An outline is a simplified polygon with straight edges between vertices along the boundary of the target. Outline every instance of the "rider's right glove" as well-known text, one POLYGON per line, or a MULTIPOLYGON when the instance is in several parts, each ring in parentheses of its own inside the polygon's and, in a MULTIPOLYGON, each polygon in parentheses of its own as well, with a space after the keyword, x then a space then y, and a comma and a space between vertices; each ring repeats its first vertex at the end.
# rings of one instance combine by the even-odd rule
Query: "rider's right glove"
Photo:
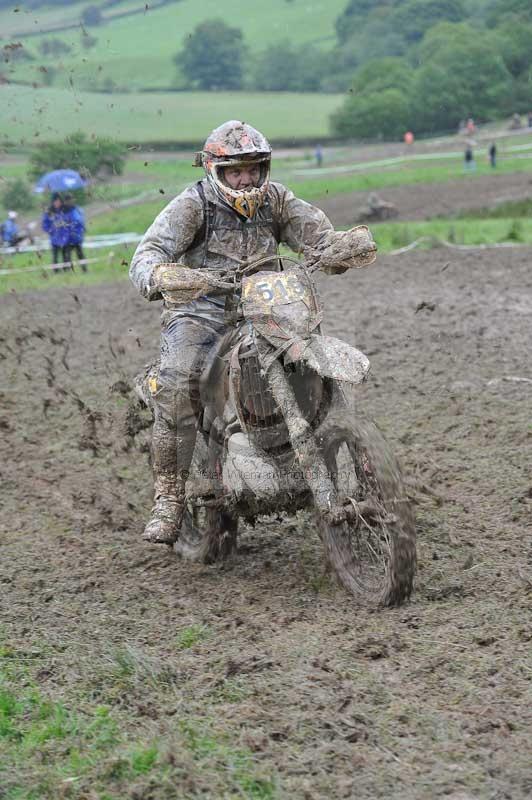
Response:
POLYGON ((207 293, 209 285, 202 273, 178 263, 163 263, 155 266, 152 272, 150 282, 150 294, 155 298, 162 296, 168 301, 181 303, 190 301, 207 293))
POLYGON ((151 292, 153 296, 161 295, 167 300, 173 303, 182 303, 189 302, 204 295, 224 294, 233 289, 233 283, 227 283, 219 276, 214 275, 206 270, 191 268, 178 263, 163 263, 154 267, 151 278, 151 292))

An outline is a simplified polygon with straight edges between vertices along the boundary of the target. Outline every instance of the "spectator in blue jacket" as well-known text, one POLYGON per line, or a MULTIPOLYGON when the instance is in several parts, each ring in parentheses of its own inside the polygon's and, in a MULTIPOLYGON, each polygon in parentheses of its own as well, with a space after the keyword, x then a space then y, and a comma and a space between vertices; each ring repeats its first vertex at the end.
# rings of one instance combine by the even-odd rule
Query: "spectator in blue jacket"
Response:
POLYGON ((54 193, 48 210, 43 214, 42 221, 42 228, 49 235, 52 252, 52 263, 55 265, 62 264, 62 267, 55 267, 55 271, 70 269, 70 264, 68 264, 70 257, 70 251, 68 246, 69 238, 69 219, 65 211, 62 196, 58 193, 54 193))
POLYGON ((17 217, 17 212, 10 210, 7 218, 4 222, 1 227, 2 243, 8 247, 15 247, 26 237, 20 234, 19 228, 16 221, 17 217))
POLYGON ((76 206, 74 198, 72 194, 69 193, 64 196, 64 210, 68 220, 69 238, 67 246, 68 251, 66 260, 71 262, 73 267, 72 252, 75 251, 79 260, 82 262, 80 266, 83 272, 87 272, 84 253, 82 248, 85 230, 85 224, 84 215, 82 209, 76 206))

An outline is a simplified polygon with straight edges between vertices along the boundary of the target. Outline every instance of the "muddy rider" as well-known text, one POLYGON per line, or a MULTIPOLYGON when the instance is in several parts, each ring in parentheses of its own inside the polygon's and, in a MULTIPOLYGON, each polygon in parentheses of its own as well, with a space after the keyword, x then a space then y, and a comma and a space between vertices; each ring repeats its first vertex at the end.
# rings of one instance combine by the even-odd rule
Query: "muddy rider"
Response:
MULTIPOLYGON (((349 232, 336 232, 323 211, 299 199, 286 186, 269 181, 271 148, 265 137, 251 126, 240 121, 230 121, 213 130, 196 160, 205 170, 205 177, 172 200, 154 221, 136 250, 130 268, 130 278, 142 295, 149 300, 162 300, 162 293, 177 288, 172 283, 172 268, 167 264, 178 262, 189 267, 232 269, 277 252, 278 243, 285 243, 294 251, 319 253, 330 245, 336 246, 349 232)), ((191 463, 196 437, 198 379, 207 353, 225 332, 223 297, 205 296, 179 306, 163 301, 160 363, 157 377, 150 385, 154 403, 154 421, 152 443, 155 501, 143 538, 151 542, 172 544, 177 538, 183 516, 185 480, 191 463)), ((343 268, 329 271, 345 272, 345 258, 343 268)))

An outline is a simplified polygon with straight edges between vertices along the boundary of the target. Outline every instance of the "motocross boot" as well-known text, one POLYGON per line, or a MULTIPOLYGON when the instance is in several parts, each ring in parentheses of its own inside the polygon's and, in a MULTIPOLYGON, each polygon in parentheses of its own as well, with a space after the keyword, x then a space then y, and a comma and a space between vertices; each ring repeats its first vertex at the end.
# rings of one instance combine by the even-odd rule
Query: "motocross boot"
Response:
POLYGON ((171 474, 166 474, 156 474, 154 479, 155 495, 155 503, 152 509, 151 516, 145 528, 142 538, 152 543, 157 543, 173 545, 178 537, 182 521, 184 509, 184 488, 175 473, 171 474))

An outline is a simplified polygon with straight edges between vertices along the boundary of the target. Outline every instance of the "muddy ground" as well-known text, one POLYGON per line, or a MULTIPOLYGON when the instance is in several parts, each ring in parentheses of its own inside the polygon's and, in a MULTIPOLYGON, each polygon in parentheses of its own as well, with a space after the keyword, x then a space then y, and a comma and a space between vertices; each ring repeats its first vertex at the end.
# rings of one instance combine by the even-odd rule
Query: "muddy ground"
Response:
MULTIPOLYGON (((439 216, 448 216, 464 211, 492 208, 505 202, 528 199, 532 196, 532 179, 529 173, 512 173, 462 177, 439 184, 418 184, 414 187, 407 185, 385 188, 376 192, 381 199, 395 204, 398 211, 397 221, 430 219, 439 216)), ((358 210, 367 205, 368 191, 358 191, 320 199, 318 204, 330 217, 336 226, 351 226, 356 222, 358 210)), ((460 168, 454 165, 449 169, 456 171, 460 168)))
POLYGON ((532 250, 464 254, 434 250, 381 259, 369 270, 321 280, 329 332, 355 343, 372 358, 372 378, 360 395, 360 407, 374 416, 401 457, 417 507, 420 574, 411 604, 376 614, 358 608, 324 568, 319 542, 311 519, 265 520, 242 535, 240 552, 229 563, 207 567, 179 562, 168 549, 145 545, 139 537, 150 503, 150 480, 145 441, 124 435, 128 384, 135 372, 157 352, 158 307, 139 298, 128 284, 0 297, 2 553, 0 568, 4 652, 24 660, 26 675, 45 697, 81 711, 95 704, 108 708, 127 741, 154 741, 159 749, 155 766, 132 775, 116 767, 117 754, 111 750, 73 780, 51 773, 50 759, 28 758, 4 767, 2 797, 85 798, 149 799, 202 797, 387 798, 470 800, 518 800, 532 795, 531 643, 530 596, 532 584, 530 443, 531 373, 529 347, 532 250), (246 751, 250 768, 264 780, 246 781, 226 766, 230 747, 246 751), (182 738, 193 725, 211 738, 182 738), (127 664, 120 673, 110 663, 127 664))

